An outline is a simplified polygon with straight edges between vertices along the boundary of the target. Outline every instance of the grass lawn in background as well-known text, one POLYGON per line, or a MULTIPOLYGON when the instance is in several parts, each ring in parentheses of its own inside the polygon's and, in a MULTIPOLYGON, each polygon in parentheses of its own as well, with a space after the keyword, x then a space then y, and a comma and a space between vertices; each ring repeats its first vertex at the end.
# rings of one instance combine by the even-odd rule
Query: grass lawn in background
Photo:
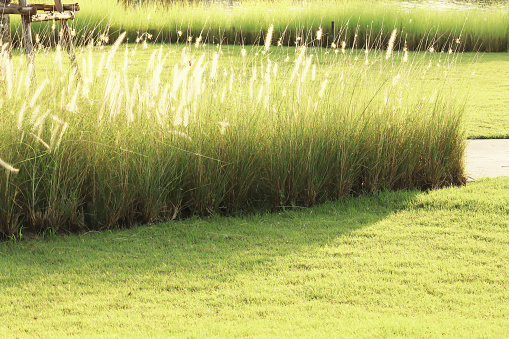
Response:
MULTIPOLYGON (((379 39, 386 44, 393 29, 397 28, 404 36, 396 42, 397 49, 403 49, 405 42, 409 50, 425 50, 432 46, 438 51, 457 45, 455 40, 460 39, 461 50, 469 51, 506 52, 509 28, 507 5, 502 1, 476 4, 457 1, 453 4, 449 1, 421 2, 379 1, 290 1, 258 1, 245 0, 232 2, 230 7, 226 2, 199 2, 187 3, 164 1, 144 1, 144 5, 124 7, 115 0, 89 0, 80 2, 81 9, 70 23, 75 33, 75 44, 86 44, 92 39, 96 42, 107 37, 114 41, 121 31, 127 31, 128 40, 133 42, 137 39, 164 42, 184 41, 188 38, 194 39, 201 35, 208 43, 255 44, 263 40, 268 27, 273 23, 275 40, 282 38, 282 45, 293 45, 297 36, 308 40, 320 26, 323 30, 322 46, 345 41, 348 47, 364 48, 367 41, 370 45, 379 39)), ((34 35, 38 34, 40 43, 49 45, 48 38, 59 33, 51 22, 32 23, 34 35)), ((18 32, 15 40, 19 42, 21 24, 19 16, 12 16, 12 32, 18 32)))
POLYGON ((465 124, 469 138, 509 138, 509 53, 488 53, 479 55, 479 59, 473 54, 466 52, 463 61, 458 64, 458 86, 466 85, 464 90, 470 92, 470 98, 465 110, 465 124), (461 75, 466 76, 470 79, 466 82, 461 82, 461 75), (474 58, 478 59, 473 65, 468 62, 474 58))
POLYGON ((129 230, 41 238, 0 244, 0 337, 102 336, 112 337, 167 336, 194 337, 284 337, 291 336, 388 337, 504 337, 509 329, 509 232, 509 178, 479 180, 464 187, 425 192, 387 192, 347 199, 310 208, 265 215, 195 219, 133 228, 129 230))

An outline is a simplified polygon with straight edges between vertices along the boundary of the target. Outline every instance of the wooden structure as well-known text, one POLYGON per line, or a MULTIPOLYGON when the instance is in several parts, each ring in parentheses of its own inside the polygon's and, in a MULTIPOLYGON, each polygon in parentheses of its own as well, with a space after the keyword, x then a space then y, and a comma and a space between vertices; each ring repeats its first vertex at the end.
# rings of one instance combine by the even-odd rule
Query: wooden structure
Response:
POLYGON ((0 15, 21 15, 22 21, 22 29, 23 43, 27 57, 28 66, 33 70, 34 56, 33 49, 32 34, 30 25, 32 22, 51 21, 60 21, 61 27, 60 42, 66 49, 70 57, 72 64, 76 69, 79 78, 78 67, 73 49, 71 35, 67 20, 71 20, 75 18, 75 13, 80 9, 78 3, 67 5, 62 4, 62 0, 54 0, 55 5, 39 4, 27 4, 27 0, 19 0, 19 4, 0 5, 0 15), (38 14, 38 10, 45 13, 38 14))

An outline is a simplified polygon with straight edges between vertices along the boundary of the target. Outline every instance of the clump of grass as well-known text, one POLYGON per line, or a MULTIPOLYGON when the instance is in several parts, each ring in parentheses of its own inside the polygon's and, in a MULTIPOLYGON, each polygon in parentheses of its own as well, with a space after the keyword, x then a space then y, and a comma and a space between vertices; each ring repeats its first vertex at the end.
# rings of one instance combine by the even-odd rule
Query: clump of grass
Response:
POLYGON ((389 189, 424 189, 464 183, 463 162, 465 139, 461 122, 464 101, 448 91, 443 81, 423 81, 426 77, 439 78, 453 66, 458 54, 422 52, 406 62, 401 52, 387 52, 384 46, 375 43, 360 50, 323 50, 317 42, 302 40, 298 48, 274 46, 268 37, 262 45, 249 48, 206 44, 206 39, 175 46, 126 45, 123 33, 109 50, 90 45, 80 51, 82 79, 59 62, 62 58, 60 50, 47 56, 56 61, 45 65, 52 78, 32 87, 21 57, 18 67, 9 58, 3 58, 7 79, 2 85, 0 159, 20 172, 0 174, 0 232, 5 236, 14 236, 25 230, 38 232, 100 229, 179 218, 193 214, 233 213, 240 210, 271 209, 310 205, 361 193, 389 189), (8 91, 9 86, 18 87, 17 92, 8 91), (135 60, 145 61, 135 66, 135 60))

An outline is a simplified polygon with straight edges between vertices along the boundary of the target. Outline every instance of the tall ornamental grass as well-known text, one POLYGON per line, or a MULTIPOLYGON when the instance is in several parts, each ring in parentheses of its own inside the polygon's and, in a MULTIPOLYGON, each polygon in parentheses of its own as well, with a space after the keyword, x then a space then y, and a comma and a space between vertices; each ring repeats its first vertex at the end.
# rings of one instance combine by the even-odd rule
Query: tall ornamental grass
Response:
MULTIPOLYGON (((113 42, 120 33, 126 31, 128 41, 133 42, 143 40, 171 43, 201 36, 213 43, 255 45, 264 40, 261 27, 274 26, 274 38, 284 45, 294 46, 297 39, 308 39, 318 28, 322 29, 324 38, 320 41, 323 46, 345 42, 348 47, 361 48, 365 45, 386 44, 393 29, 397 28, 406 45, 396 44, 396 49, 423 50, 433 47, 436 51, 447 50, 450 42, 461 39, 463 51, 505 52, 508 48, 509 30, 509 9, 499 4, 482 6, 459 4, 452 7, 440 2, 420 3, 365 1, 312 1, 308 3, 299 1, 243 1, 230 4, 226 2, 180 2, 166 3, 159 1, 147 1, 140 5, 124 6, 116 0, 88 0, 80 2, 81 9, 73 23, 76 44, 87 44, 92 40, 103 44, 106 39, 113 42), (378 37, 379 41, 372 41, 373 36, 378 37), (176 31, 182 31, 184 35, 177 35, 176 31)), ((39 44, 51 45, 58 39, 55 23, 33 23, 34 38, 39 44)), ((12 30, 17 43, 21 28, 19 16, 11 16, 13 21, 12 30)))
POLYGON ((68 65, 61 50, 39 50, 36 85, 22 58, 9 59, 6 48, 1 60, 0 106, 0 231, 3 237, 19 236, 26 232, 80 231, 175 219, 192 215, 227 214, 243 211, 269 210, 309 205, 376 190, 425 189, 465 183, 463 158, 466 141, 461 122, 464 99, 445 81, 459 55, 451 49, 448 53, 392 51, 400 32, 393 30, 388 46, 375 45, 359 50, 339 46, 335 49, 320 48, 321 33, 317 30, 309 41, 300 41, 297 48, 277 47, 270 37, 273 27, 269 27, 262 45, 249 47, 206 44, 206 40, 178 45, 125 44, 125 33, 110 47, 89 45, 78 52, 79 74, 68 65))

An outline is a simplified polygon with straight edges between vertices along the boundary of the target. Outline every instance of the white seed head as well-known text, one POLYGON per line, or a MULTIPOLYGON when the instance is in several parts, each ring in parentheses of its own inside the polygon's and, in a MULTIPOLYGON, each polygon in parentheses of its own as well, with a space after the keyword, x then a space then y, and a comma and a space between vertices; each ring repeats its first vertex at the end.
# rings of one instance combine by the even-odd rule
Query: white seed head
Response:
POLYGON ((268 29, 267 34, 265 38, 264 51, 267 52, 269 51, 271 44, 271 42, 273 34, 274 26, 271 24, 268 29))
POLYGON ((387 51, 386 55, 386 59, 389 59, 392 54, 394 48, 394 44, 396 39, 397 31, 396 27, 392 32, 388 43, 387 51))
POLYGON ((322 39, 323 31, 321 27, 320 26, 316 33, 316 40, 320 40, 319 41, 322 39))
POLYGON ((8 172, 14 173, 18 173, 19 171, 19 169, 14 168, 14 167, 6 162, 0 158, 0 166, 4 167, 8 172))

